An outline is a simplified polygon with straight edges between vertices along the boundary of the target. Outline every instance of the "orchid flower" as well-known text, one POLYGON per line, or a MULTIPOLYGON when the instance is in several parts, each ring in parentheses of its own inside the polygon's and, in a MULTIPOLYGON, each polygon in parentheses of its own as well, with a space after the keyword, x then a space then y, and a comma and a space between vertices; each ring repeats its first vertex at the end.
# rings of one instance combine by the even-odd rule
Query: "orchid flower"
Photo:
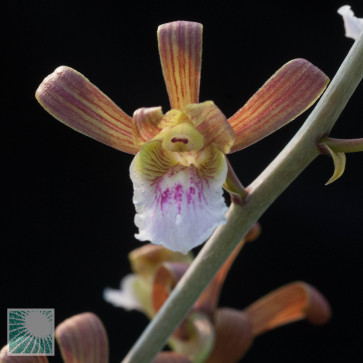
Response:
POLYGON ((64 66, 58 68, 42 82, 36 93, 36 97, 43 107, 57 119, 74 129, 105 144, 127 153, 136 154, 131 164, 130 173, 134 188, 134 202, 136 210, 135 223, 139 230, 135 238, 164 246, 169 249, 185 253, 206 240, 218 225, 225 224, 227 208, 222 193, 222 188, 231 173, 225 155, 242 149, 258 141, 294 119, 313 104, 326 87, 328 79, 324 73, 304 59, 296 59, 287 63, 273 75, 241 109, 228 119, 212 101, 199 102, 202 43, 202 25, 194 22, 178 21, 161 25, 158 29, 158 42, 162 69, 172 109, 164 114, 160 107, 147 107, 136 110, 132 117, 126 114, 85 77, 71 68, 64 66))
MULTIPOLYGON (((243 310, 227 308, 217 308, 220 293, 226 277, 232 264, 245 242, 255 240, 260 232, 259 224, 254 226, 221 268, 211 283, 199 298, 183 321, 170 338, 168 343, 174 352, 160 352, 154 362, 181 362, 231 363, 239 361, 250 348, 254 339, 265 332, 286 324, 306 318, 313 324, 320 325, 329 320, 330 314, 330 307, 324 297, 313 287, 303 282, 295 282, 284 286, 270 293, 243 310)), ((119 307, 138 310, 152 318, 160 309, 177 283, 188 268, 192 261, 192 256, 169 251, 161 246, 146 245, 131 252, 129 258, 133 273, 124 277, 128 283, 121 283, 121 290, 106 289, 104 293, 105 300, 119 307)))
POLYGON ((359 35, 363 30, 363 19, 361 18, 357 18, 349 5, 344 5, 338 9, 338 12, 343 18, 346 36, 353 39, 357 39, 359 35))

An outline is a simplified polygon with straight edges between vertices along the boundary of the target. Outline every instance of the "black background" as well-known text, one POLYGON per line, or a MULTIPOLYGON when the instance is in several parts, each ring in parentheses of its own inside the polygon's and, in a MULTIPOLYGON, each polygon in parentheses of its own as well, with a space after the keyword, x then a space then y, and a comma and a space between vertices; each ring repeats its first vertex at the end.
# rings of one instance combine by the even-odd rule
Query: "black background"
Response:
MULTIPOLYGON (((217 3, 190 1, 177 2, 145 1, 116 2, 18 1, 2 2, 1 58, 4 63, 1 70, 2 87, 1 144, 4 148, 2 155, 3 205, 4 210, 0 272, 1 289, 0 344, 6 344, 6 308, 55 308, 57 324, 69 316, 85 311, 93 311, 101 317, 109 333, 112 362, 120 361, 147 324, 147 319, 137 312, 127 312, 103 302, 102 293, 105 286, 117 288, 121 278, 130 272, 126 253, 141 245, 133 236, 136 231, 133 221, 132 185, 127 172, 133 156, 121 153, 74 132, 53 119, 35 101, 34 92, 44 77, 63 64, 73 67, 85 75, 129 114, 139 107, 162 105, 165 112, 169 108, 157 53, 156 30, 159 24, 175 20, 197 21, 204 24, 204 35, 201 100, 212 100, 230 117, 273 72, 290 59, 301 57, 308 59, 332 78, 354 41, 344 37, 343 22, 335 10, 344 3, 337 1, 246 1, 217 3)), ((350 154, 347 161, 347 170, 341 179, 329 186, 323 186, 333 172, 332 160, 323 156, 314 161, 261 218, 263 232, 259 240, 246 246, 233 267, 223 290, 220 305, 242 308, 268 292, 290 281, 305 280, 320 289, 331 303, 333 318, 325 327, 314 327, 303 321, 259 336, 244 362, 327 362, 335 359, 344 362, 363 362, 361 325, 363 321, 362 269, 363 193, 362 170, 363 154, 350 154)), ((266 167, 300 127, 309 113, 305 113, 289 126, 244 151, 231 155, 230 160, 243 183, 247 185, 266 167)), ((363 137, 361 103, 363 88, 359 86, 332 132, 332 137, 363 137)), ((362 1, 352 0, 351 4, 357 15, 363 16, 362 1)), ((60 362, 59 354, 50 361, 60 362)))

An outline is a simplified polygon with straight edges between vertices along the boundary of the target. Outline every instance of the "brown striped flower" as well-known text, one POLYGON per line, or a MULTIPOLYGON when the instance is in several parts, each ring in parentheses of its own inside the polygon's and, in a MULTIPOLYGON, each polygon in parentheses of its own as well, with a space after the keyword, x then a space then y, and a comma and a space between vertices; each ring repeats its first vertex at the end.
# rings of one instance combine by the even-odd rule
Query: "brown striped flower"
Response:
MULTIPOLYGON (((260 234, 260 226, 256 224, 220 269, 211 283, 199 298, 185 318, 169 339, 168 344, 174 352, 161 352, 152 363, 161 362, 186 362, 231 363, 238 362, 250 348, 255 338, 260 335, 283 325, 304 319, 315 325, 321 325, 328 321, 331 315, 330 306, 322 294, 309 284, 299 281, 288 284, 273 291, 259 299, 243 310, 228 308, 218 308, 219 296, 230 267, 245 242, 254 240, 260 234)), ((129 256, 133 272, 126 279, 132 278, 132 283, 122 283, 121 290, 105 289, 104 299, 116 306, 142 311, 150 318, 154 317, 169 296, 171 292, 188 268, 192 260, 191 255, 186 256, 166 249, 162 247, 148 244, 131 252, 129 256)))
POLYGON ((242 149, 256 142, 291 121, 313 104, 326 87, 328 79, 324 73, 304 59, 296 59, 287 63, 273 75, 241 109, 228 119, 212 101, 199 102, 202 43, 202 25, 194 22, 178 21, 159 26, 157 35, 162 69, 172 110, 164 114, 160 107, 141 108, 135 111, 132 117, 126 114, 96 87, 77 71, 64 66, 58 68, 42 82, 36 93, 36 97, 43 107, 57 119, 76 130, 116 149, 136 155, 131 164, 130 173, 134 188, 134 202, 136 209, 135 224, 139 227, 138 239, 165 246, 169 249, 185 253, 206 240, 218 225, 225 224, 227 207, 222 195, 222 187, 226 180, 228 167, 225 154, 242 149))

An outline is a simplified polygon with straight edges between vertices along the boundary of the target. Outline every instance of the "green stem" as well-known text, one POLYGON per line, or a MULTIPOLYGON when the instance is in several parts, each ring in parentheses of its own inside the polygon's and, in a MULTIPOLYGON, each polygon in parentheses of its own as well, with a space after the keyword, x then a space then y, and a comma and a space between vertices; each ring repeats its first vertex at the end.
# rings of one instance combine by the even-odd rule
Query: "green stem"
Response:
POLYGON ((248 192, 243 205, 232 204, 228 212, 226 224, 217 228, 212 236, 204 246, 186 273, 172 292, 169 298, 148 326, 125 358, 123 363, 149 363, 162 348, 171 334, 184 318, 194 303, 213 278, 218 270, 253 224, 273 202, 319 153, 317 143, 328 134, 363 76, 363 33, 354 44, 330 85, 302 127, 280 154, 275 159, 248 188, 248 192))
POLYGON ((355 152, 362 152, 363 150, 363 138, 353 139, 338 139, 326 137, 321 142, 321 144, 325 144, 329 146, 333 151, 338 152, 350 153, 355 152))

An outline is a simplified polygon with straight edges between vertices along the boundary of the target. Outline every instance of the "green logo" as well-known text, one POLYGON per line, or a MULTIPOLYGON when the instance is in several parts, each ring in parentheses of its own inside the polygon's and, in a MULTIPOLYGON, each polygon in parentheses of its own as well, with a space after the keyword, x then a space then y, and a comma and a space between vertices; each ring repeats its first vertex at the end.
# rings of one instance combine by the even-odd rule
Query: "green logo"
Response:
POLYGON ((8 343, 9 347, 8 351, 8 355, 21 355, 26 356, 30 355, 37 356, 39 355, 54 356, 54 309, 7 309, 8 315, 8 343))

